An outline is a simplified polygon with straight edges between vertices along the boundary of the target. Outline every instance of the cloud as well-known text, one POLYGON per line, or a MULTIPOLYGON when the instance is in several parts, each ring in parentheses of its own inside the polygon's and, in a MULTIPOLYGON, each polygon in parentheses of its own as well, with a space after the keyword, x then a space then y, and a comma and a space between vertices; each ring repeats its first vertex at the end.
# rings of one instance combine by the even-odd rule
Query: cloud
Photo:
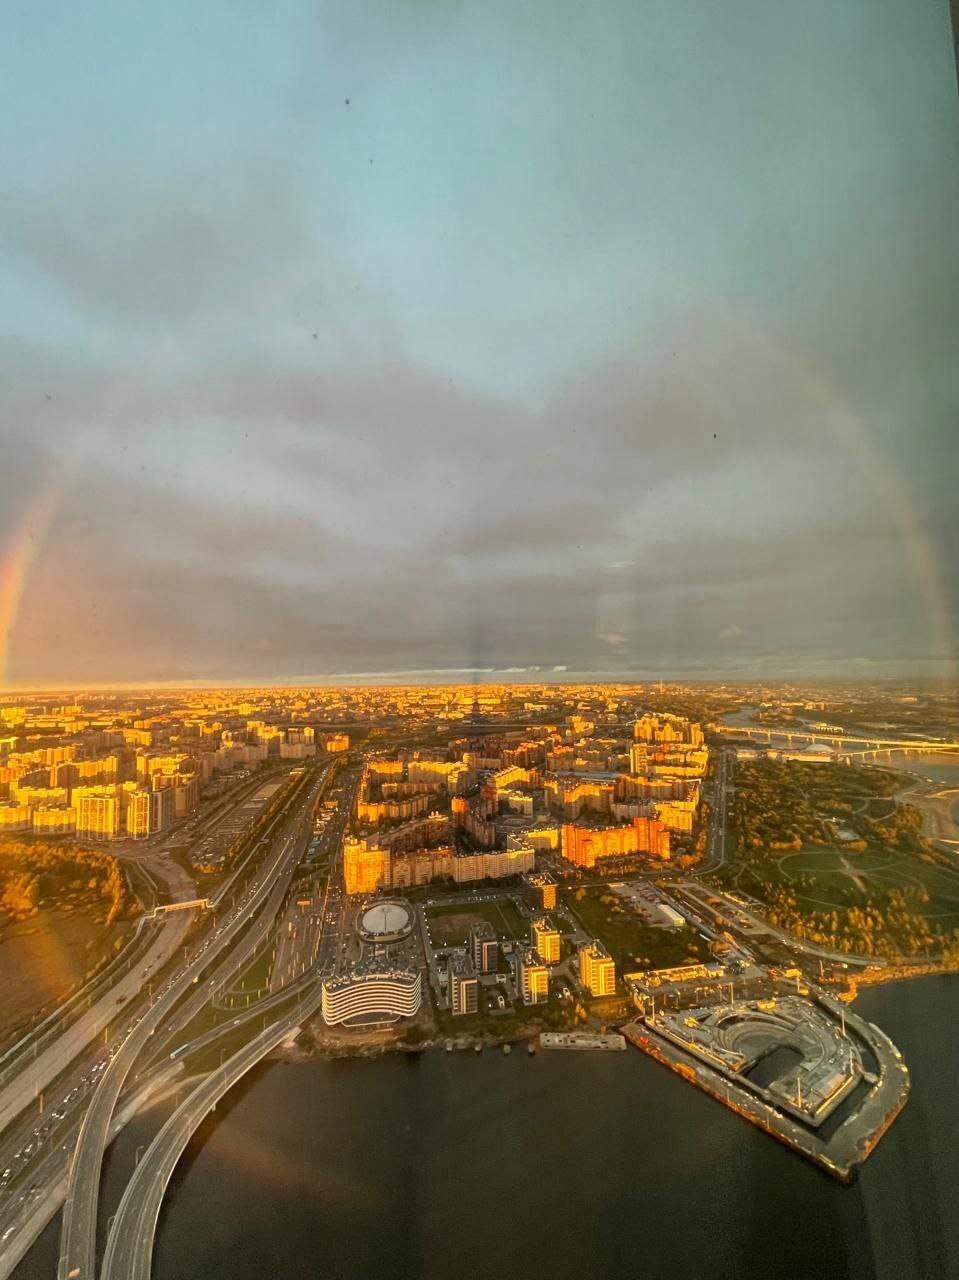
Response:
MULTIPOLYGON (((539 410, 464 388, 398 356, 373 367, 275 373, 265 367, 205 366, 182 376, 56 364, 55 394, 40 393, 43 350, 22 348, 7 363, 10 396, 24 407, 25 429, 13 432, 1 484, 11 499, 8 529, 36 486, 71 448, 72 476, 34 575, 12 644, 11 678, 106 679, 264 674, 282 678, 308 671, 434 667, 642 665, 680 668, 714 659, 712 636, 741 661, 761 661, 788 636, 805 655, 859 651, 882 617, 884 649, 902 656, 930 647, 899 529, 795 385, 775 358, 755 371, 770 389, 763 413, 778 396, 810 420, 802 453, 755 418, 717 453, 696 446, 701 428, 686 416, 690 380, 679 370, 646 380, 624 366, 593 379, 590 431, 578 429, 585 403, 562 389, 539 410)), ((730 388, 743 377, 735 350, 728 349, 711 376, 730 388)), ((954 526, 939 512, 939 537, 954 526)))
POLYGON ((320 245, 312 234, 302 193, 268 159, 261 157, 238 168, 199 169, 181 175, 175 194, 158 173, 93 169, 47 190, 8 189, 0 206, 0 227, 8 250, 86 314, 114 324, 158 331, 268 306, 277 292, 289 288, 304 259, 320 255, 320 245))
POLYGON ((866 10, 828 26, 755 27, 745 44, 712 20, 694 30, 626 5, 609 23, 544 23, 535 8, 509 14, 396 5, 282 24, 209 21, 186 48, 163 28, 110 27, 115 77, 102 78, 103 31, 94 18, 80 38, 23 11, 23 54, 11 71, 34 112, 9 113, 14 147, 0 194, 0 396, 0 555, 40 492, 56 484, 63 497, 32 570, 11 640, 8 678, 26 681, 294 674, 355 670, 506 668, 815 671, 865 655, 878 664, 949 657, 959 598, 954 434, 955 222, 959 205, 943 85, 926 71, 940 35, 928 21, 894 33, 866 10), (185 57, 194 75, 167 76, 185 57))

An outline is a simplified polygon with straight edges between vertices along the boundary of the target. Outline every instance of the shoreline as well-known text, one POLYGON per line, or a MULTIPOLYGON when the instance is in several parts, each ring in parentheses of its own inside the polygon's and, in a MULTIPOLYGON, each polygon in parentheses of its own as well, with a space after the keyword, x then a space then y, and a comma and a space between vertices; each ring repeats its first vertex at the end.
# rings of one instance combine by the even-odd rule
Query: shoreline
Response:
POLYGON ((432 1033, 417 1044, 405 1043, 390 1034, 372 1038, 351 1040, 344 1036, 339 1038, 315 1035, 315 1043, 307 1047, 295 1043, 290 1046, 280 1046, 270 1057, 295 1062, 316 1059, 332 1060, 374 1058, 390 1054, 415 1056, 430 1049, 444 1050, 448 1044, 452 1046, 451 1052, 474 1052, 511 1046, 521 1046, 537 1041, 540 1033, 544 1028, 536 1023, 500 1036, 491 1033, 447 1035, 432 1033))
MULTIPOLYGON (((938 840, 959 846, 959 820, 952 810, 959 805, 959 786, 928 779, 911 769, 895 767, 892 771, 903 777, 903 784, 894 791, 892 797, 897 804, 908 804, 920 811, 922 818, 921 839, 938 840)), ((883 768, 883 764, 879 763, 872 767, 883 768)))
POLYGON ((920 787, 897 793, 896 799, 919 809, 923 817, 923 826, 920 834, 925 839, 939 840, 959 846, 959 824, 953 814, 953 807, 959 799, 959 787, 945 787, 932 791, 920 787))
MULTIPOLYGON (((297 1044, 279 1046, 269 1057, 270 1061, 297 1063, 318 1060, 333 1061, 355 1059, 374 1059, 392 1054, 408 1057, 414 1057, 428 1050, 445 1050, 448 1044, 452 1044, 451 1054, 502 1049, 505 1045, 523 1047, 535 1041, 537 1053, 539 1035, 545 1028, 535 1024, 503 1036, 461 1034, 457 1036, 433 1035, 417 1044, 406 1044, 396 1039, 387 1039, 350 1042, 344 1039, 335 1042, 321 1041, 307 1047, 297 1044)), ((834 998, 853 1003, 862 989, 872 989, 920 979, 959 975, 959 959, 952 961, 905 963, 888 967, 876 974, 866 970, 850 979, 847 993, 832 993, 834 998)), ((633 1019, 627 1014, 624 1023, 616 1021, 595 1026, 578 1026, 575 1030, 596 1033, 604 1029, 622 1032, 622 1027, 633 1019)))
POLYGON ((922 962, 911 965, 907 962, 900 966, 895 966, 874 976, 867 969, 849 979, 852 992, 850 999, 854 1001, 860 988, 873 988, 908 981, 914 981, 921 978, 932 978, 959 974, 959 959, 952 961, 922 962))

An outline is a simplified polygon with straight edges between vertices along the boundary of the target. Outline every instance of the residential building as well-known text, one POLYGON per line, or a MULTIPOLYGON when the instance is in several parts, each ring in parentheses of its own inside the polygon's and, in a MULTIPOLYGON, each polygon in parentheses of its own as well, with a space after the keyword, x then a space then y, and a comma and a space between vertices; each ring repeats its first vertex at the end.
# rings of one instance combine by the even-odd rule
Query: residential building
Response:
POLYGON ((527 1004, 545 1003, 548 999, 549 981, 548 969, 539 954, 532 948, 525 948, 519 951, 517 958, 518 984, 523 1002, 527 1004))
POLYGON ((595 939, 579 946, 579 971, 580 981, 592 996, 605 996, 615 994, 616 984, 615 964, 608 951, 599 940, 595 939))
POLYGON ((528 872, 522 878, 521 884, 524 897, 529 905, 535 910, 552 910, 557 906, 557 883, 548 871, 528 872))
POLYGON ((105 787, 76 787, 71 794, 71 802, 76 810, 76 836, 94 839, 112 839, 120 835, 122 809, 119 788, 111 786, 105 787))
POLYGON ((561 948, 561 939, 559 931, 548 917, 544 916, 532 922, 531 929, 531 939, 534 947, 544 962, 548 965, 559 963, 561 948))
POLYGON ((20 804, 16 802, 5 802, 0 804, 0 831, 10 833, 30 831, 32 824, 32 806, 28 804, 20 804))
POLYGON ((32 812, 32 829, 34 834, 55 836, 62 835, 74 834, 76 830, 76 808, 65 805, 35 805, 32 812))
POLYGON ((479 1006, 479 981, 470 959, 459 952, 454 952, 449 956, 448 971, 448 996, 451 1013, 458 1016, 477 1013, 479 1006))
POLYGON ((591 867, 600 859, 643 853, 665 860, 670 856, 669 832, 659 819, 646 816, 635 816, 630 824, 623 826, 590 826, 568 823, 563 825, 563 857, 576 866, 591 867))
POLYGON ((344 885, 347 894, 367 894, 390 885, 390 853, 388 849, 361 840, 345 839, 343 848, 344 885))
POLYGON ((497 967, 498 944, 495 932, 492 925, 487 920, 480 923, 472 925, 469 932, 469 949, 473 967, 477 973, 494 973, 497 967))

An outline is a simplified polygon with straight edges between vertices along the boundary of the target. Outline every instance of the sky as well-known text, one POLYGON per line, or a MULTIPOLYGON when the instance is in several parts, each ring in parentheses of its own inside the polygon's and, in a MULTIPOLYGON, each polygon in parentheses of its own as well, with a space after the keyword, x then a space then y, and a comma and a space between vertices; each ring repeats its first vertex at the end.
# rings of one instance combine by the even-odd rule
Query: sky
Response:
POLYGON ((0 686, 210 680, 274 681, 409 670, 597 671, 694 678, 951 676, 959 627, 959 114, 947 0, 814 0, 784 7, 761 0, 668 0, 306 3, 10 3, 0 58, 0 686))

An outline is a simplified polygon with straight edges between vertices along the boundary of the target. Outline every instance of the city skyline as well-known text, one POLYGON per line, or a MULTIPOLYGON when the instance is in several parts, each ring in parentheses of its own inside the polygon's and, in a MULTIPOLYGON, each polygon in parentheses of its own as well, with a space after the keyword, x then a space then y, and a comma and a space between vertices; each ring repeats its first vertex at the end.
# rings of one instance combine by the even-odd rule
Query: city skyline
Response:
POLYGON ((94 5, 81 31, 38 9, 10 22, 3 76, 20 108, 0 121, 7 160, 0 207, 3 415, 0 437, 0 687, 106 683, 263 682, 522 670, 713 678, 954 676, 958 593, 954 457, 957 177, 955 88, 947 10, 858 1, 831 12, 765 15, 746 2, 718 12, 623 5, 602 25, 580 7, 339 7, 291 9, 283 23, 224 5, 136 17, 94 5))
MULTIPOLYGON (((578 1094, 624 1089, 620 1126, 657 1090, 658 1062, 735 1113, 727 1141, 749 1143, 741 1119, 779 1140, 768 1180, 784 1185, 797 1155, 845 1185, 867 1160, 879 1175, 892 1156, 890 1195, 901 1204, 901 1168, 927 1147, 929 1101, 952 1095, 927 1074, 929 1021, 918 1039, 876 1022, 875 987, 917 990, 959 967, 959 879, 955 803, 959 737, 958 694, 931 684, 784 686, 561 683, 195 689, 31 694, 0 699, 0 982, 0 1050, 0 1274, 123 1279, 164 1274, 165 1233, 184 1216, 170 1179, 198 1128, 242 1081, 250 1099, 285 1059, 316 1080, 341 1056, 372 1079, 402 1054, 402 1077, 441 1069, 455 1085, 417 1110, 419 1122, 482 1091, 484 1119, 471 1138, 487 1146, 491 1098, 505 1074, 553 1071, 545 1057, 619 1054, 616 1067, 563 1067, 547 1081, 549 1096, 566 1071, 585 1072, 578 1094), (107 1160, 127 1178, 97 1261, 107 1160), (177 1070, 166 1116, 143 1103, 177 1070)), ((197 1249, 197 1231, 186 1232, 190 1266, 232 1277, 248 1253, 242 1214, 210 1211, 210 1188, 232 1188, 246 1161, 231 1154, 203 1187, 203 1213, 227 1228, 197 1249)), ((280 1182, 285 1203, 306 1207, 310 1232, 301 1256, 329 1260, 331 1232, 316 1230, 317 1210, 299 1179, 280 1182)), ((614 1185, 644 1203, 635 1175, 663 1145, 642 1128, 614 1185)), ((693 1101, 666 1127, 671 1142, 690 1132, 710 1151, 693 1101)), ((915 1219, 917 1234, 946 1249, 950 1224, 932 1208, 915 1219)), ((287 1240, 269 1217, 264 1256, 281 1263, 287 1240)), ((281 1112, 301 1130, 306 1111, 280 1090, 281 1112)), ((709 1203, 731 1161, 710 1158, 709 1203)), ((571 1155, 597 1140, 592 1111, 571 1155)), ((243 1109, 226 1106, 211 1124, 235 1123, 243 1109)), ((818 1264, 824 1249, 801 1232, 804 1249, 818 1264)), ((322 1194, 317 1204, 335 1220, 341 1203, 322 1194)), ((396 1070, 387 1093, 390 1120, 396 1117, 396 1070)), ((383 1140, 410 1140, 390 1122, 383 1140)), ((480 1180, 502 1209, 502 1187, 480 1180)))

